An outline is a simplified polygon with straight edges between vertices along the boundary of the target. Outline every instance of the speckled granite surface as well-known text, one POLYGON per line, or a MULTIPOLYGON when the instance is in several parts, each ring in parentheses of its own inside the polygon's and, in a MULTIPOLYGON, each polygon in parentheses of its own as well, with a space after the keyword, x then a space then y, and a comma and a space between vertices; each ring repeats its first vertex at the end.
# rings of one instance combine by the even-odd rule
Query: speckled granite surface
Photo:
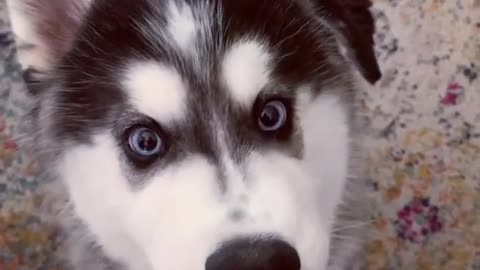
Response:
MULTIPOLYGON (((369 269, 446 269, 480 269, 480 77, 480 0, 375 0, 374 12, 377 19, 378 32, 376 37, 379 57, 384 76, 378 86, 363 93, 365 122, 368 126, 368 165, 366 169, 372 201, 370 212, 375 224, 366 248, 369 269)), ((35 162, 17 148, 18 120, 29 104, 16 62, 4 2, 0 0, 0 270, 21 269, 59 269, 49 255, 55 248, 58 235, 54 227, 47 225, 35 211, 48 188, 48 180, 43 180, 36 176, 35 162)))

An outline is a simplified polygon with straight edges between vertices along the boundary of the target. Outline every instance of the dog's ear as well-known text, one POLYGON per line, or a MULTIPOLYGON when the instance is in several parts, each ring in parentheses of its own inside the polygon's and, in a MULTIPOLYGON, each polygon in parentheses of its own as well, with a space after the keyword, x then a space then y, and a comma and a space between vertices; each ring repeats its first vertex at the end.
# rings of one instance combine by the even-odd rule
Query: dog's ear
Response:
POLYGON ((10 16, 12 29, 17 45, 18 59, 24 70, 30 69, 46 71, 56 64, 70 48, 77 32, 82 24, 82 20, 85 15, 91 0, 7 0, 7 5, 10 16))
POLYGON ((335 33, 343 54, 345 55, 347 59, 352 61, 366 80, 373 84, 381 77, 380 69, 374 51, 374 42, 373 37, 375 30, 374 20, 369 8, 372 6, 370 0, 311 0, 316 14, 322 20, 326 20, 326 23, 331 26, 335 33))

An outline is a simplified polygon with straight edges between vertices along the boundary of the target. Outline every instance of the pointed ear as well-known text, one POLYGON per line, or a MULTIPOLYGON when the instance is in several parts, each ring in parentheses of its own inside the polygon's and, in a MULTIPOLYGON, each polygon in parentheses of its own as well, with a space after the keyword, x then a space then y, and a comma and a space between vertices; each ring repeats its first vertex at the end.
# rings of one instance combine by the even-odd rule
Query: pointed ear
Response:
POLYGON ((311 0, 320 19, 325 21, 331 26, 335 33, 339 42, 340 49, 343 55, 354 64, 366 80, 373 84, 380 79, 381 75, 380 69, 374 51, 374 42, 373 37, 375 30, 374 19, 369 9, 371 5, 370 0, 311 0))
POLYGON ((17 45, 19 61, 23 69, 31 68, 44 71, 49 69, 58 62, 65 53, 69 50, 89 6, 90 0, 7 0, 7 6, 9 11, 12 29, 17 45))

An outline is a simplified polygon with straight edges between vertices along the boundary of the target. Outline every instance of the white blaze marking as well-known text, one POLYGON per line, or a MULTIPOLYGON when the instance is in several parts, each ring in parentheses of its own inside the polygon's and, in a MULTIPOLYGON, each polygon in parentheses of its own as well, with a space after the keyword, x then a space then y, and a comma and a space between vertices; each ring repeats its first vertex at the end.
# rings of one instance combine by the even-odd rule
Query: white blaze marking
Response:
POLYGON ((260 43, 253 41, 245 41, 234 45, 227 53, 223 62, 223 77, 227 86, 233 97, 239 102, 245 105, 248 105, 253 102, 260 91, 269 81, 270 70, 269 69, 270 55, 260 43))
POLYGON ((126 77, 123 84, 126 88, 134 107, 143 114, 166 121, 177 119, 181 119, 185 114, 185 103, 186 89, 179 74, 172 68, 167 67, 159 63, 151 62, 136 63, 127 68, 126 77))

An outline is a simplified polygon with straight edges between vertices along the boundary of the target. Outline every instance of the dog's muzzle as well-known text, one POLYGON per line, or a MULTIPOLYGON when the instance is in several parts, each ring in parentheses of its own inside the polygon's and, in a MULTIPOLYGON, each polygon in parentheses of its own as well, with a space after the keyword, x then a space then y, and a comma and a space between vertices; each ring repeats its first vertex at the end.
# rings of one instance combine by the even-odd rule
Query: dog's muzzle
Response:
POLYGON ((269 238, 268 239, 248 238, 241 238, 226 243, 221 246, 212 254, 207 258, 205 270, 300 270, 301 266, 299 255, 295 249, 290 245, 282 240, 269 238))

